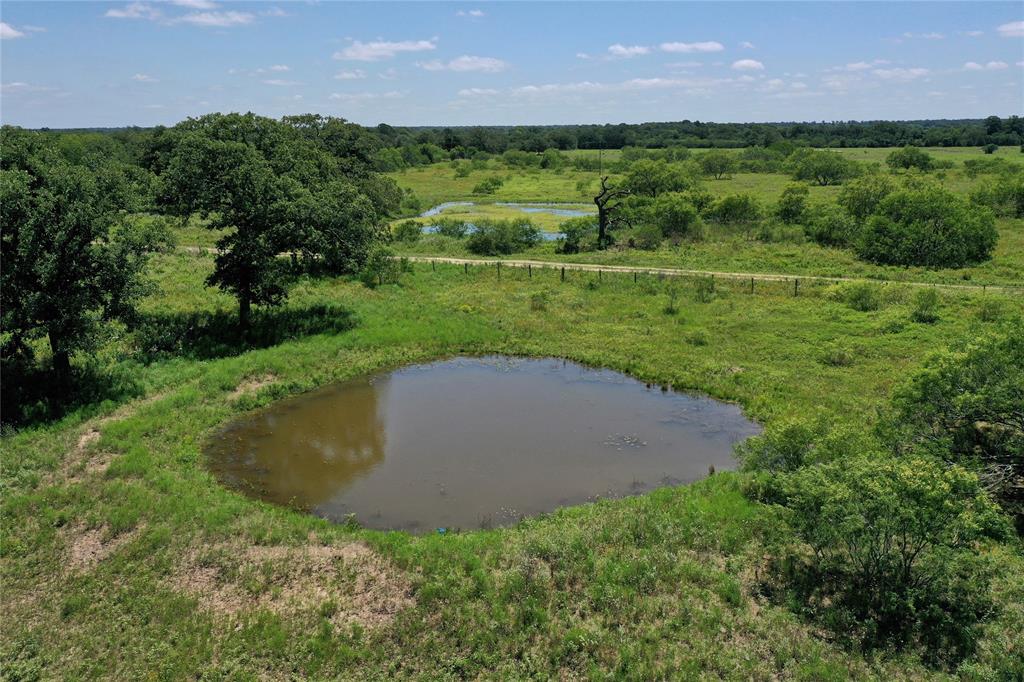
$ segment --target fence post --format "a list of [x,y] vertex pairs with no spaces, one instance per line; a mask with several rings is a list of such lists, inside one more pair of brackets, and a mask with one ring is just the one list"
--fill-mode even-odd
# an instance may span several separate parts
[[468,275],[468,262],[464,262],[464,273]]
[[528,264],[528,272],[529,278],[533,279],[532,278],[532,264]]
[[634,280],[634,284],[638,283],[637,282],[637,271],[635,271],[633,272]]
[[754,277],[751,277],[750,286],[750,292],[753,296],[754,292],[755,281]]
[[435,262],[434,260],[431,260],[432,271],[436,271]]
[[501,276],[500,271],[500,262],[499,260],[496,264],[497,279],[500,281]]
[[714,293],[715,289],[715,276],[712,272],[711,277],[711,292]]
[[598,272],[599,278],[599,282],[602,281],[602,272],[599,268]]
[[795,277],[794,282],[794,297],[798,296],[799,279]]
[[561,268],[561,281],[564,282],[565,280],[565,268],[563,265]]

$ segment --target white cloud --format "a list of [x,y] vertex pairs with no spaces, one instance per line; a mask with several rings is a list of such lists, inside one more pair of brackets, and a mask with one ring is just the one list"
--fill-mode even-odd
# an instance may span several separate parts
[[378,74],[378,77],[384,80],[394,80],[398,78],[398,71],[394,68],[390,68]]
[[871,72],[878,77],[885,80],[908,81],[921,77],[926,76],[931,72],[926,68],[904,68],[898,67],[890,69],[876,69]]
[[217,4],[210,0],[170,0],[171,4],[196,10],[208,10],[216,8]]
[[361,61],[375,61],[393,57],[402,52],[414,52],[427,51],[436,49],[436,38],[429,40],[401,41],[374,41],[366,43],[357,40],[342,50],[334,53],[333,58],[338,59]]
[[499,91],[495,89],[483,88],[470,88],[459,90],[457,94],[461,97],[488,96],[499,94]]
[[980,30],[969,30],[971,31],[966,31],[965,34],[966,35],[970,37],[978,37],[983,36],[984,32]]
[[499,72],[507,68],[508,64],[500,59],[485,57],[463,55],[447,62],[443,62],[439,60],[434,60],[427,62],[417,62],[418,66],[429,71],[437,71],[446,70],[458,72],[471,72],[471,71],[492,73]]
[[358,93],[332,93],[328,99],[352,102],[368,101],[380,99],[395,99],[403,96],[402,92],[394,91],[379,93],[366,92]]
[[1009,65],[1005,62],[999,61],[990,61],[983,65],[977,62],[969,61],[964,64],[963,69],[967,71],[998,70],[1008,69]]
[[130,19],[157,20],[161,18],[162,14],[159,9],[155,8],[148,4],[140,2],[133,2],[121,8],[112,8],[107,10],[104,16],[108,18],[125,19]]
[[33,85],[26,82],[17,81],[15,82],[0,84],[0,91],[5,92],[51,92],[56,90],[56,88],[45,86]]
[[290,66],[281,64],[277,64],[269,67],[268,71],[277,72],[285,72],[290,71]]
[[481,10],[478,9],[468,10],[469,11],[462,10],[456,11],[456,16],[463,17],[478,18],[482,18],[486,14]]
[[997,29],[997,31],[1001,37],[1024,37],[1024,21],[1016,21],[1000,25]]
[[5,22],[0,22],[0,39],[14,39],[24,37],[25,33],[16,29]]
[[261,81],[265,84],[273,86],[284,87],[288,87],[292,86],[301,85],[301,83],[297,81],[280,79],[268,79]]
[[755,49],[755,45],[752,43],[748,41],[743,41],[740,43],[740,47],[744,49]]
[[733,63],[731,68],[735,70],[764,70],[764,65],[759,61],[751,59],[744,59],[733,62]]
[[226,27],[249,24],[253,21],[254,15],[247,12],[231,11],[215,12],[199,12],[187,14],[174,20],[204,27]]
[[590,59],[590,55],[588,53],[582,52],[577,52],[575,56],[579,59],[581,59],[585,60]]
[[662,51],[674,53],[692,53],[697,52],[701,53],[710,52],[718,52],[724,50],[724,45],[715,41],[706,41],[704,42],[689,43],[679,42],[666,42],[659,45]]
[[926,33],[916,34],[909,32],[905,32],[903,35],[904,38],[913,39],[915,38],[931,40],[938,40],[946,38],[943,34],[936,32],[930,32]]
[[259,13],[260,16],[273,17],[284,17],[289,16],[284,10],[276,6],[266,10],[261,10]]
[[609,53],[614,57],[629,58],[641,55],[645,55],[650,53],[650,48],[645,46],[626,46],[617,43],[612,45],[607,48]]
[[147,74],[139,73],[135,73],[131,79],[138,82],[154,83],[159,81],[155,78]]
[[360,69],[342,71],[334,75],[334,78],[340,80],[351,80],[366,79],[366,72]]

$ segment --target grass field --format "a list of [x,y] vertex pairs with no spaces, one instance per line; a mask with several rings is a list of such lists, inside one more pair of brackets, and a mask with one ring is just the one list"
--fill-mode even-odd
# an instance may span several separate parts
[[[795,414],[866,431],[891,388],[931,350],[992,327],[979,319],[982,294],[944,293],[937,324],[913,323],[905,288],[887,286],[880,310],[860,313],[844,304],[838,287],[810,286],[795,298],[788,287],[760,287],[755,295],[722,284],[709,302],[698,302],[691,282],[571,273],[563,284],[555,272],[505,272],[499,282],[492,268],[418,267],[400,283],[373,290],[343,279],[302,281],[283,310],[263,314],[258,329],[304,329],[271,347],[244,349],[214,338],[159,353],[156,341],[204,328],[203,321],[234,306],[232,299],[201,285],[213,262],[207,255],[180,253],[158,257],[151,266],[160,290],[145,301],[141,331],[112,331],[100,355],[104,367],[131,384],[136,398],[94,404],[55,422],[3,437],[3,537],[0,571],[5,593],[0,639],[5,678],[218,679],[562,678],[897,679],[943,678],[908,655],[866,657],[840,648],[784,607],[767,602],[752,590],[773,516],[740,494],[740,474],[718,474],[701,483],[567,509],[505,529],[418,537],[334,524],[251,500],[220,487],[203,466],[203,442],[227,419],[286,395],[385,367],[466,352],[565,357],[740,403],[748,415],[768,425]],[[972,669],[979,679],[994,679],[1017,646],[1024,619],[1024,561],[1016,548],[1003,548],[1008,571],[994,585],[1002,614],[988,626]],[[1004,299],[1004,316],[1024,313],[1024,302]],[[677,312],[665,313],[672,286],[677,288]]]
[[[641,265],[717,271],[869,278],[888,281],[920,281],[933,283],[1024,286],[1024,219],[1001,219],[996,222],[1001,235],[991,260],[971,267],[947,269],[881,266],[861,261],[849,250],[823,247],[804,239],[797,229],[770,242],[732,229],[711,226],[707,240],[664,246],[655,251],[616,249],[567,256],[555,253],[556,244],[547,242],[513,257],[566,260],[619,265]],[[455,207],[442,212],[442,216],[503,215],[507,209],[487,205],[494,202],[525,201],[590,202],[597,186],[597,173],[571,170],[480,170],[460,179],[448,164],[436,164],[391,175],[402,187],[411,189],[423,200],[424,208],[446,201],[474,201],[477,207]],[[721,180],[705,179],[702,186],[717,197],[737,193],[750,193],[769,209],[792,181],[788,175],[776,173],[737,173]],[[408,254],[466,256],[464,242],[431,236],[413,244],[395,244],[396,251]],[[985,180],[967,177],[960,168],[932,173],[947,188],[965,195]],[[937,158],[961,160],[986,156],[979,148],[939,148],[930,150]],[[833,202],[841,190],[840,186],[810,186],[810,204]],[[502,187],[493,195],[475,196],[471,190],[482,178],[492,176],[506,178]],[[861,160],[883,162],[890,149],[844,149],[839,152]],[[532,217],[544,230],[556,230],[560,220],[552,216],[536,215]],[[1004,147],[997,154],[1013,162],[1020,159],[1018,148]],[[612,160],[618,150],[606,152]]]

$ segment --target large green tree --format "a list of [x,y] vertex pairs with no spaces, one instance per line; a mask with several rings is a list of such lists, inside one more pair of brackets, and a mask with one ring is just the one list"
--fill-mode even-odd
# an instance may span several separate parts
[[69,163],[59,152],[40,139],[39,134],[4,127],[1,143],[5,152],[0,177],[0,221],[2,225],[2,270],[0,274],[0,299],[4,357],[33,357],[33,339],[46,337],[52,356],[53,369],[62,380],[70,377],[72,354],[91,348],[102,322],[130,317],[136,301],[147,289],[142,275],[149,253],[168,241],[160,222],[130,219],[129,212],[138,208],[139,197],[124,164],[95,155],[80,158],[86,165]]

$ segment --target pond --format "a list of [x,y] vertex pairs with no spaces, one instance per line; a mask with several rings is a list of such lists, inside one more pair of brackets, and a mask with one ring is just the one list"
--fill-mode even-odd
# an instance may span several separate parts
[[[592,210],[582,210],[581,204],[553,203],[537,203],[497,202],[493,204],[485,204],[481,206],[495,206],[514,209],[527,214],[543,214],[566,218],[588,216],[596,216],[596,212]],[[439,216],[449,209],[477,206],[476,202],[468,201],[454,201],[440,204],[421,213],[419,217],[426,218]],[[540,236],[543,241],[556,241],[565,237],[564,233],[558,231],[542,230]],[[429,224],[424,224],[421,231],[426,234],[433,234],[438,232],[437,226]],[[475,229],[475,225],[471,222],[467,222],[467,232],[472,233]]]
[[619,373],[555,359],[528,359],[492,356],[480,358],[459,357],[350,380],[281,402],[229,424],[212,439],[207,452],[210,467],[224,485],[264,500],[304,510],[338,522],[351,515],[365,527],[426,532],[439,528],[466,529],[506,525],[525,517],[603,497],[618,497],[700,479],[713,467],[719,471],[735,468],[732,445],[761,431],[737,406],[702,397],[653,388]]

